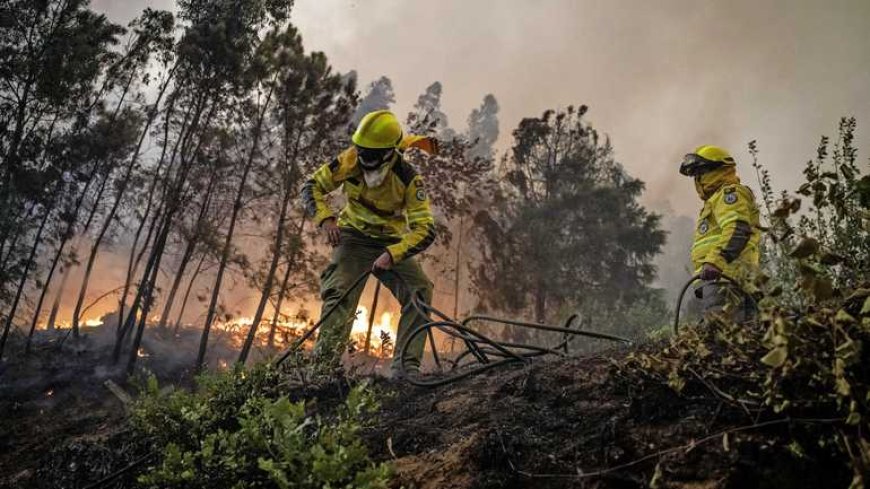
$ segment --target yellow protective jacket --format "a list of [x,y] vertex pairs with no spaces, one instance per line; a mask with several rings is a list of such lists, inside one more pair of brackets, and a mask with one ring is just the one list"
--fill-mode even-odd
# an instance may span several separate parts
[[[429,198],[424,188],[422,178],[400,153],[390,164],[392,169],[382,184],[375,188],[367,188],[357,160],[357,149],[351,146],[329,163],[322,165],[304,185],[302,191],[302,200],[307,212],[318,226],[325,220],[334,216],[325,201],[325,196],[340,186],[347,199],[347,203],[340,213],[338,223],[339,227],[350,228],[370,237],[383,240],[395,263],[422,252],[435,241],[435,226]],[[421,149],[428,149],[418,144]]]
[[745,286],[749,285],[747,281],[758,269],[760,257],[759,245],[760,237],[759,213],[752,190],[741,184],[732,171],[711,175],[712,180],[696,186],[699,193],[705,200],[697,222],[691,253],[693,265],[697,274],[704,263],[709,263],[720,269],[724,274],[737,280]]

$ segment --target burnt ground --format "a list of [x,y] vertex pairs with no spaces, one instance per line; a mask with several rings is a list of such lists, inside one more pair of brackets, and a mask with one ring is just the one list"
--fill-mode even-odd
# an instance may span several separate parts
[[[600,356],[539,361],[529,366],[508,367],[441,388],[423,389],[377,377],[373,383],[383,395],[382,408],[363,435],[374,459],[391,461],[396,470],[395,488],[644,488],[792,488],[847,487],[852,474],[844,472],[841,460],[827,460],[823,454],[804,453],[793,448],[795,439],[812,447],[812,426],[778,420],[772,422],[760,414],[745,412],[713,395],[702,382],[689,382],[679,394],[663,382],[635,377],[618,367],[625,352],[612,352]],[[37,370],[33,364],[7,366],[3,378],[16,377],[15,389],[5,387],[0,394],[0,487],[82,487],[142,457],[148,450],[128,440],[123,403],[102,385],[107,378],[115,378],[125,389],[134,390],[116,374],[97,366],[105,363],[101,353],[84,353],[75,360],[47,360]],[[291,397],[312,399],[323,409],[338,404],[348,389],[347,379],[318,389],[291,393]],[[182,380],[190,376],[172,370],[162,372],[163,378]],[[132,474],[110,487],[131,487]],[[44,371],[44,375],[28,380],[27,372]],[[651,351],[661,347],[654,344],[642,348]],[[727,390],[725,378],[718,385]]]
[[381,459],[393,459],[399,478],[397,486],[424,488],[640,488],[652,486],[674,488],[798,488],[847,487],[852,474],[843,472],[839,462],[796,455],[789,446],[794,437],[813,436],[797,425],[775,422],[764,427],[765,420],[750,416],[709,396],[702,385],[688,385],[680,395],[662,383],[647,383],[623,377],[615,366],[617,355],[540,362],[529,367],[508,369],[432,391],[401,387],[384,405],[375,429],[367,435],[371,449]]

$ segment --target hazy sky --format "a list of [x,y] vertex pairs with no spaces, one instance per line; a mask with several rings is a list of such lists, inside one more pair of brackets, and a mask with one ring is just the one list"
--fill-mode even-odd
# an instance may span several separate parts
[[[397,112],[404,115],[426,86],[437,79],[444,84],[443,104],[453,127],[462,130],[468,113],[490,92],[501,104],[502,147],[508,146],[510,132],[522,117],[571,104],[589,104],[589,120],[601,131],[611,136],[619,158],[630,172],[648,182],[646,202],[656,208],[694,216],[699,205],[691,184],[675,172],[681,156],[699,144],[718,144],[733,150],[748,184],[755,185],[746,153],[746,142],[758,139],[764,162],[772,168],[777,186],[795,188],[804,162],[813,155],[821,134],[834,135],[840,115],[858,116],[862,163],[866,168],[870,147],[870,0],[805,1],[597,0],[297,0],[293,17],[309,49],[325,51],[338,71],[358,70],[362,85],[383,74],[392,78],[397,95]],[[171,0],[95,0],[93,5],[124,21],[144,6],[172,8]]]

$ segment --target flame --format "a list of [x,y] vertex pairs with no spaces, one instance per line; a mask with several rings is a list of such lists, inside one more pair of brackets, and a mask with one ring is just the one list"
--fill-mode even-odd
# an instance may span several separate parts
[[[278,320],[273,341],[275,346],[280,349],[292,342],[311,327],[314,323],[300,319]],[[241,347],[244,343],[254,318],[247,316],[242,316],[230,320],[215,323],[215,328],[228,334],[230,340],[235,347]],[[395,315],[390,311],[384,311],[372,325],[371,346],[372,350],[378,350],[381,345],[381,336],[384,332],[394,339],[397,326],[394,322]],[[351,338],[356,341],[360,349],[364,347],[365,337],[368,330],[369,314],[368,308],[364,306],[359,306],[351,330]],[[260,344],[266,344],[271,327],[271,320],[262,320],[255,331],[255,343]]]
[[[397,328],[393,323],[393,313],[389,311],[384,311],[381,315],[380,320],[372,323],[371,344],[372,348],[376,349],[380,347],[381,341],[380,339],[383,333],[387,333],[390,337],[395,338],[395,332]],[[369,318],[369,310],[364,306],[359,306],[357,310],[357,314],[352,326],[351,336],[358,341],[363,345],[368,330]]]
[[89,319],[85,319],[83,323],[85,326],[94,327],[102,326],[105,323],[99,318],[93,318]]
[[46,397],[51,397],[53,394],[53,389],[50,389],[45,393]]
[[137,351],[137,357],[144,358],[144,357],[148,357],[151,355],[144,351],[144,349],[140,347]]

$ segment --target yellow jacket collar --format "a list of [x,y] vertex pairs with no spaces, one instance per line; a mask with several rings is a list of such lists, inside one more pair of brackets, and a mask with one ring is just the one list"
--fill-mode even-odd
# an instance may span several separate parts
[[703,174],[695,177],[695,187],[699,197],[703,200],[707,200],[718,190],[724,185],[741,183],[736,173],[736,169],[732,167],[724,167]]

